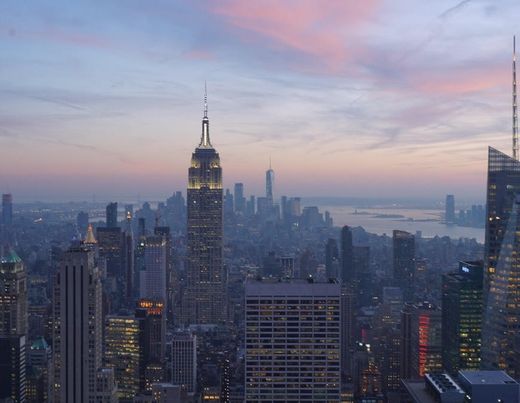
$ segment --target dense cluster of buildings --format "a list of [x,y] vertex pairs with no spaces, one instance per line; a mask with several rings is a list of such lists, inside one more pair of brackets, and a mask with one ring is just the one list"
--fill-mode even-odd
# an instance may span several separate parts
[[[72,242],[52,224],[53,243],[40,249],[30,229],[45,222],[13,220],[12,195],[4,195],[2,202],[0,280],[0,401],[29,402],[346,402],[518,402],[520,370],[520,197],[520,161],[489,148],[486,231],[486,244],[484,250],[474,241],[443,238],[424,239],[419,235],[395,229],[391,237],[367,234],[362,228],[335,228],[329,213],[322,214],[317,207],[303,206],[300,198],[274,197],[274,169],[266,170],[266,196],[246,199],[243,183],[235,184],[233,193],[223,189],[221,160],[210,140],[206,104],[200,142],[191,157],[186,202],[179,191],[154,210],[148,202],[135,212],[132,204],[125,205],[122,217],[117,202],[106,205],[105,222],[90,222],[88,212],[78,212]],[[21,248],[24,261],[14,250]]]

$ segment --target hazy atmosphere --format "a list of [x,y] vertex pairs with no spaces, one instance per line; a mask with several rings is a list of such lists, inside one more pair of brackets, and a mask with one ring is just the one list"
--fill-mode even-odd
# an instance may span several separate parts
[[232,0],[210,2],[134,1],[48,1],[28,2],[4,0],[0,5],[0,150],[0,188],[16,194],[18,201],[45,200],[91,200],[95,194],[104,199],[159,198],[185,188],[190,153],[199,141],[204,85],[207,81],[212,140],[223,158],[225,188],[240,180],[252,191],[261,191],[270,157],[277,174],[277,186],[290,195],[313,196],[418,197],[442,199],[446,193],[457,192],[461,199],[484,200],[487,145],[511,153],[511,67],[512,37],[520,17],[517,0],[447,1],[277,1],[247,2]]

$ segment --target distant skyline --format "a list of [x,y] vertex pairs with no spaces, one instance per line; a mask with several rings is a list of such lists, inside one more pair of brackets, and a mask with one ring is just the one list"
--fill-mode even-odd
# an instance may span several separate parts
[[419,2],[413,0],[315,1],[308,0],[216,1],[77,1],[49,0],[30,2],[4,0],[0,5],[0,193],[12,192],[16,201],[47,200],[122,200],[167,198],[174,190],[186,190],[190,155],[200,139],[204,84],[207,79],[211,139],[222,160],[224,187],[232,189],[235,182],[244,182],[246,195],[265,193],[265,173],[271,158],[276,177],[275,199],[282,195],[444,199],[449,192],[458,199],[484,201],[488,144],[511,155],[511,65],[512,37],[520,19],[518,0],[478,0]]

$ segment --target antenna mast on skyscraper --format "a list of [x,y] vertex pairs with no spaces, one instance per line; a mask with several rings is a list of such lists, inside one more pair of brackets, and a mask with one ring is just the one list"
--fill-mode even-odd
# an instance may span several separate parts
[[208,116],[208,111],[207,94],[207,84],[205,80],[204,102],[204,117],[207,118]]
[[512,63],[513,74],[513,128],[512,132],[513,136],[513,158],[517,161],[519,156],[518,133],[518,128],[517,105],[517,97],[516,74],[516,39],[513,35],[513,65]]

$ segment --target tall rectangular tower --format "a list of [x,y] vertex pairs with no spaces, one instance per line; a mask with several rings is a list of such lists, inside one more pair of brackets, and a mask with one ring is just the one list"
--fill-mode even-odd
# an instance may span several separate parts
[[485,309],[482,333],[482,369],[500,369],[505,370],[514,377],[520,375],[520,370],[515,363],[519,360],[520,352],[514,344],[516,335],[520,330],[518,319],[520,312],[520,258],[517,251],[520,246],[519,232],[520,228],[518,196],[520,192],[520,162],[489,146],[488,161],[487,200],[487,213],[485,242],[484,305]]
[[64,253],[60,268],[55,280],[54,303],[53,348],[54,353],[55,377],[54,385],[55,391],[55,402],[74,402],[81,403],[94,402],[96,397],[96,387],[97,371],[101,368],[102,358],[102,326],[101,287],[100,274],[94,263],[94,252],[84,247],[72,247]]
[[405,301],[413,301],[413,283],[415,275],[415,236],[405,231],[397,230],[393,230],[393,272],[396,285],[402,287]]
[[223,213],[222,172],[219,155],[211,144],[209,136],[209,120],[207,114],[207,102],[205,108],[202,124],[202,134],[200,143],[192,155],[187,194],[188,221],[187,226],[187,286],[183,306],[184,322],[195,324],[208,324],[224,322],[226,318],[225,276],[223,265]]
[[460,262],[458,271],[443,275],[442,288],[442,337],[443,369],[452,374],[456,374],[459,370],[466,369],[476,370],[480,368],[481,359],[483,300],[483,265],[481,260],[476,262]]
[[293,280],[289,282],[279,282],[257,281],[246,283],[245,293],[246,305],[246,319],[245,400],[249,402],[278,401],[325,402],[340,402],[340,337],[341,316],[340,311],[341,285],[336,283],[314,283],[302,280]]

